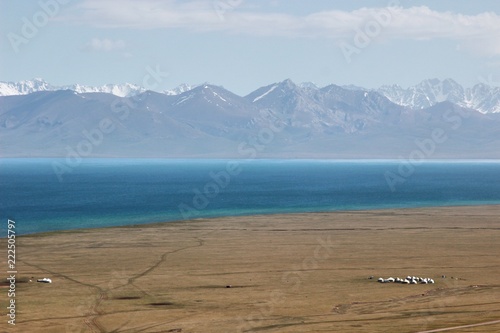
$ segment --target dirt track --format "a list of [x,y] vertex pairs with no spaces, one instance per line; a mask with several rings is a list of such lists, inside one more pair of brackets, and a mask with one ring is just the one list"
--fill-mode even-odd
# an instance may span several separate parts
[[481,326],[500,325],[500,320],[495,320],[497,321],[492,321],[474,324],[458,326],[445,328],[432,330],[417,332],[420,333],[431,333],[449,331],[456,330],[460,330],[466,328],[473,328]]

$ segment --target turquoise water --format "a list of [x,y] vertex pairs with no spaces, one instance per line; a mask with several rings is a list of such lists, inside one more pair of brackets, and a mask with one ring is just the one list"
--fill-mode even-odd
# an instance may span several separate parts
[[63,159],[2,159],[0,163],[0,186],[2,237],[6,235],[7,218],[15,220],[17,234],[26,234],[57,230],[137,224],[205,217],[270,213],[330,211],[340,210],[457,205],[500,204],[500,161],[479,161],[427,162],[411,167],[398,161],[271,160],[236,161],[218,160],[93,159],[70,165]]

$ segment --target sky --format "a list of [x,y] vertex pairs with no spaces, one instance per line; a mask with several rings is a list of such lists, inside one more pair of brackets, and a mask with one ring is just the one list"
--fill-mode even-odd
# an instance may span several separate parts
[[18,1],[0,0],[0,81],[17,81],[42,78],[54,85],[84,84],[98,86],[110,83],[134,83],[158,91],[173,88],[182,83],[197,84],[207,82],[221,86],[243,96],[262,86],[290,78],[295,82],[312,82],[319,86],[331,84],[361,86],[369,89],[393,83],[407,88],[429,78],[450,78],[467,87],[480,83],[500,86],[500,0],[382,0],[313,0],[86,0],[32,0]]

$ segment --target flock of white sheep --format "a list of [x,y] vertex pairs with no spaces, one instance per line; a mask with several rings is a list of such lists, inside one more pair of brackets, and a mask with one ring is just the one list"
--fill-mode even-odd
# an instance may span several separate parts
[[379,277],[378,282],[383,283],[392,283],[413,284],[433,284],[436,282],[431,278],[425,278],[413,276],[407,276],[407,277],[403,279],[398,277],[394,278],[392,277],[386,278],[388,279],[380,278]]

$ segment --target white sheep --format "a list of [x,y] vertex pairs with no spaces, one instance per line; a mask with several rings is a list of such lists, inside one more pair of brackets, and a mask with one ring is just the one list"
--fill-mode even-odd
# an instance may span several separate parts
[[434,284],[435,282],[433,279],[408,275],[406,278],[402,278],[396,277],[397,278],[390,277],[386,279],[385,279],[381,277],[378,279],[378,282],[383,283],[392,283],[413,284]]

